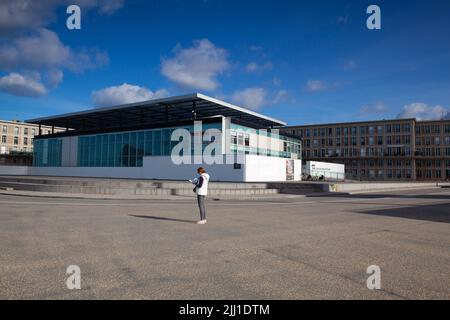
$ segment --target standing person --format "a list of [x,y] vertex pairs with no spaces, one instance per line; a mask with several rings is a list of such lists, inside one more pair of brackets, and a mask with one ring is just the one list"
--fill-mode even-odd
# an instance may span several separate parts
[[194,192],[196,192],[197,196],[198,204],[200,212],[200,220],[196,223],[199,224],[206,224],[207,220],[206,221],[205,200],[207,195],[208,189],[208,183],[210,178],[209,174],[207,174],[204,168],[200,166],[197,170],[199,177],[193,180],[188,180],[192,183],[195,184]]

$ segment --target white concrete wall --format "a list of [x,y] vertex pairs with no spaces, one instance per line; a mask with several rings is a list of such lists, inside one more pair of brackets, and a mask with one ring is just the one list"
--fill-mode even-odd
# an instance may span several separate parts
[[244,181],[244,165],[241,166],[241,169],[234,169],[234,164],[216,164],[212,165],[202,164],[189,164],[175,165],[172,161],[170,157],[163,156],[161,157],[144,157],[144,174],[146,178],[155,179],[186,180],[190,179],[196,175],[197,169],[199,167],[204,167],[211,176],[211,181]]
[[[286,181],[286,161],[289,161],[290,159],[263,156],[255,155],[245,155],[245,181],[250,182],[259,182],[282,181]],[[301,181],[301,160],[294,160],[294,181]]]
[[7,165],[5,166],[0,166],[0,175],[28,175],[30,167],[26,166],[13,166]]
[[[182,180],[188,180],[195,176],[197,168],[203,166],[212,177],[211,181],[256,182],[286,181],[286,161],[290,159],[252,155],[245,155],[243,163],[240,168],[235,168],[234,163],[228,164],[216,164],[212,165],[202,164],[189,164],[177,165],[172,162],[171,158],[166,156],[156,157],[144,157],[143,163],[143,167],[133,167],[131,168],[121,167],[30,167],[28,174],[33,175],[66,176],[120,178],[153,179]],[[301,177],[301,160],[294,160],[294,180],[300,181]]]

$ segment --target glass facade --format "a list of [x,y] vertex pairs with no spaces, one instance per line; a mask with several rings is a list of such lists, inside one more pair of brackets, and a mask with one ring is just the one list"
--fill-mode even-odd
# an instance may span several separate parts
[[61,166],[62,152],[62,139],[44,139],[40,140],[34,140],[34,165],[41,167],[56,167]]
[[[172,133],[178,129],[187,129],[191,134],[191,154],[194,155],[194,125],[187,126],[130,131],[78,136],[78,145],[76,162],[78,167],[143,167],[143,156],[170,156],[173,148],[181,141],[171,141]],[[302,151],[299,140],[272,133],[237,125],[232,123],[230,128],[231,140],[230,153],[239,153],[272,156],[276,157],[291,158],[295,153],[299,159]],[[47,166],[61,167],[62,151],[62,139],[52,138],[48,139],[35,139],[35,149],[34,166]],[[203,135],[207,129],[215,129],[222,130],[222,122],[218,123],[202,124]],[[261,136],[267,137],[270,142],[266,144],[266,148],[257,147]],[[211,142],[203,141],[202,150]]]
[[[237,153],[269,156],[287,158],[292,158],[295,153],[297,159],[301,159],[301,143],[299,139],[292,138],[263,130],[255,129],[235,124],[232,123],[230,127],[231,141],[231,153]],[[259,138],[262,137],[266,137],[270,141],[264,149],[259,143],[250,143],[251,139],[251,136]]]
[[[80,167],[141,167],[143,164],[143,156],[170,156],[173,147],[179,143],[179,141],[171,141],[172,132],[178,129],[185,129],[191,131],[191,136],[194,130],[194,126],[189,126],[146,130],[83,136],[78,137],[78,154],[77,165]],[[202,124],[202,131],[213,128],[221,130],[221,124]],[[208,144],[204,141],[203,148]],[[193,155],[193,146],[191,152]]]

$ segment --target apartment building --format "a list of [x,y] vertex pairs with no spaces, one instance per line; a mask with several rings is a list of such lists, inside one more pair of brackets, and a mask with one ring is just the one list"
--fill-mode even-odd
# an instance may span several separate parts
[[[34,124],[26,123],[19,121],[15,120],[11,121],[0,120],[0,134],[1,138],[0,143],[0,154],[9,154],[14,151],[19,152],[33,152],[33,144],[35,136],[39,135],[39,126]],[[65,129],[46,126],[41,126],[41,134],[43,135],[55,133],[63,131]]]
[[450,179],[450,120],[426,121],[418,121],[414,119],[397,119],[389,120],[327,124],[283,127],[279,131],[299,136],[302,141],[302,160],[308,160],[332,162],[346,164],[346,178],[360,180],[443,180]]

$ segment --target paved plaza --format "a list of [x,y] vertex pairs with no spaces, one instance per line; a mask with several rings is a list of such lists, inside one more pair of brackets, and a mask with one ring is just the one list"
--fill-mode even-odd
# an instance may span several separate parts
[[[153,200],[132,200],[58,199],[0,195],[0,299],[441,299],[450,299],[450,188],[356,195],[297,197],[252,201],[209,201],[207,205],[208,225],[196,225],[197,209],[195,199]],[[66,286],[66,267],[77,264],[81,271],[81,290],[69,290]],[[381,290],[369,290],[366,285],[367,269],[371,264],[381,267]]]

